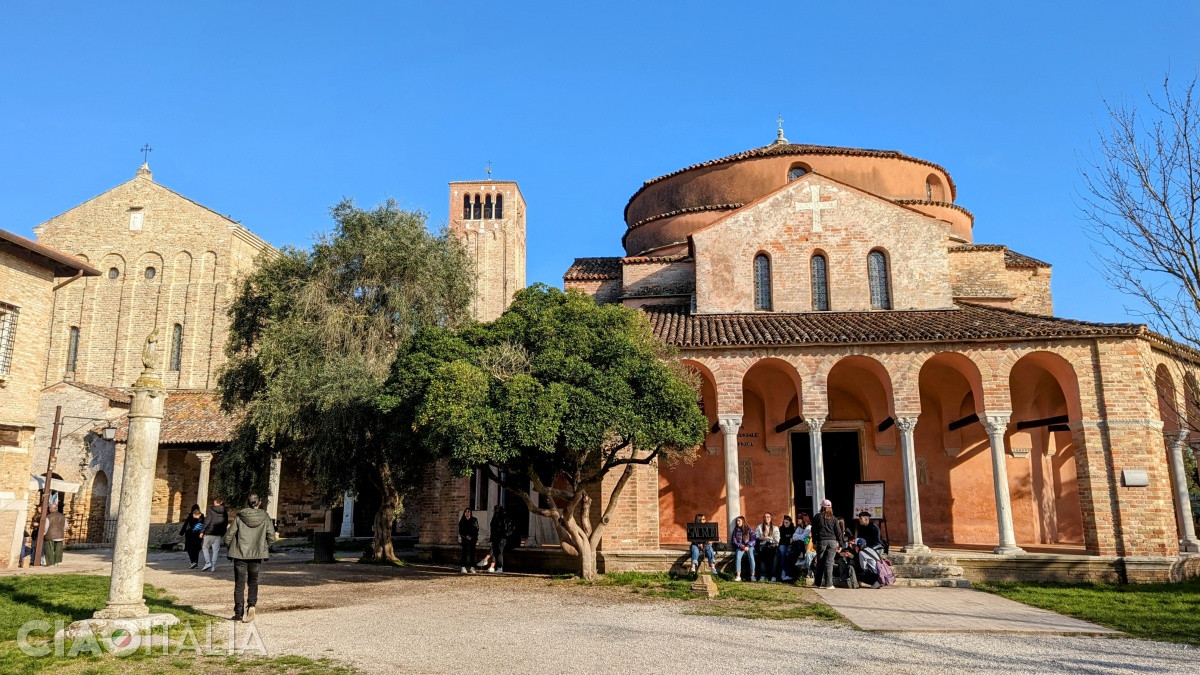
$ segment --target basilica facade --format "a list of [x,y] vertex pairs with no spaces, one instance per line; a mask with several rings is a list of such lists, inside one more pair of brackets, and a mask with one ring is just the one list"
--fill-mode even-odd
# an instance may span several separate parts
[[1042,550],[1123,559],[1144,557],[1167,560],[1199,550],[1187,492],[1188,428],[1200,428],[1193,384],[1200,356],[1138,325],[1093,323],[1053,316],[1049,264],[997,244],[975,242],[973,214],[956,203],[956,185],[944,167],[898,152],[789,143],[781,132],[771,145],[691,166],[644,183],[625,207],[624,257],[577,258],[564,275],[564,287],[644,311],[658,337],[679,349],[681,359],[702,376],[701,402],[712,429],[695,462],[648,467],[635,477],[635,505],[607,530],[605,551],[650,551],[685,543],[685,525],[699,513],[719,522],[810,512],[826,498],[849,520],[858,485],[883,493],[874,517],[882,519],[894,549],[920,554],[934,546],[1018,557]]

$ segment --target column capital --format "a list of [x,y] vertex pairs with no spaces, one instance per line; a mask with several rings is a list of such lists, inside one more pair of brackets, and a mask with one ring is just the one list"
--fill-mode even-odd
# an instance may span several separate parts
[[1005,411],[986,413],[979,415],[980,421],[989,435],[1003,435],[1009,426],[1011,416],[1011,412]]
[[202,464],[206,464],[211,463],[212,458],[213,460],[214,453],[210,452],[197,452],[194,453],[197,458]]
[[724,414],[718,416],[718,422],[723,433],[727,435],[736,435],[742,424],[742,415],[738,414]]
[[807,424],[810,431],[817,431],[823,428],[823,426],[827,420],[827,416],[823,415],[815,415],[811,416],[805,417],[805,423]]
[[896,426],[904,433],[911,433],[914,431],[919,418],[915,417],[898,417],[894,419]]
[[1163,431],[1163,435],[1167,442],[1173,444],[1184,444],[1189,436],[1189,431],[1185,429],[1178,429],[1176,430]]

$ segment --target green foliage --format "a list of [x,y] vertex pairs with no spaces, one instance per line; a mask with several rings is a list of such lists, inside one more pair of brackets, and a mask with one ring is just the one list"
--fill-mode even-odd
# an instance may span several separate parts
[[268,457],[275,452],[286,453],[289,462],[302,464],[307,477],[320,492],[333,496],[345,490],[374,490],[387,508],[398,505],[398,492],[413,474],[410,458],[391,451],[399,447],[383,442],[390,436],[376,402],[399,348],[428,325],[455,327],[469,320],[468,308],[472,292],[468,258],[460,243],[446,232],[430,233],[425,214],[402,210],[392,200],[371,210],[359,209],[348,199],[333,207],[334,230],[317,236],[311,250],[286,249],[276,256],[262,258],[230,308],[231,329],[226,348],[228,362],[218,380],[225,408],[241,418],[237,437],[218,465],[219,492],[237,504],[262,483]]
[[1077,618],[1121,631],[1133,636],[1153,640],[1176,642],[1200,646],[1200,578],[1179,583],[1115,585],[1111,584],[1009,583],[994,582],[975,584],[976,589],[994,593],[1010,599]]
[[[528,499],[528,479],[547,481],[541,494],[557,499],[545,511],[577,549],[589,538],[593,547],[603,526],[592,527],[588,504],[597,485],[608,472],[634,464],[689,456],[705,437],[707,422],[697,405],[697,391],[677,363],[674,353],[656,341],[642,313],[619,305],[599,305],[583,293],[561,291],[539,284],[516,294],[513,305],[492,324],[473,325],[456,332],[437,327],[426,328],[401,348],[379,403],[399,432],[396,444],[419,441],[428,455],[447,459],[452,469],[462,476],[487,463],[498,467],[513,479],[505,486]],[[573,519],[579,531],[563,530]]]

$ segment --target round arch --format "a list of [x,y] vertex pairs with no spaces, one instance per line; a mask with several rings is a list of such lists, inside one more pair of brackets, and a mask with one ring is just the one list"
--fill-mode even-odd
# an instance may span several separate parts
[[1155,371],[1155,378],[1156,400],[1164,432],[1174,432],[1180,430],[1180,423],[1186,411],[1180,409],[1178,402],[1177,388],[1166,364],[1159,364]]

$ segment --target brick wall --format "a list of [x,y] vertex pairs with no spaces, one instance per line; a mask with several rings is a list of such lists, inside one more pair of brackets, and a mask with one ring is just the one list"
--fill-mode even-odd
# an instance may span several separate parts
[[[5,251],[0,251],[0,302],[18,307],[10,369],[8,373],[0,376],[0,424],[21,427],[31,425],[37,414],[38,394],[42,386],[42,375],[46,361],[46,347],[51,323],[52,289],[55,280],[51,269],[15,256]],[[72,282],[67,288],[84,282],[80,281]]]
[[597,304],[615,303],[620,302],[623,293],[621,280],[591,280],[587,281],[564,281],[564,290],[578,290],[593,297]]
[[[268,246],[238,223],[155,183],[147,171],[138,176],[34,228],[41,243],[75,254],[101,270],[101,276],[76,282],[57,292],[48,363],[41,378],[46,385],[65,379],[106,386],[129,387],[141,371],[140,351],[147,335],[157,326],[164,383],[167,388],[213,388],[218,367],[224,362],[223,347],[228,328],[227,307],[237,289],[236,280],[252,268],[254,257]],[[180,371],[169,370],[174,324],[183,326]],[[79,327],[80,335],[75,372],[66,372],[70,327]],[[134,230],[134,215],[141,215],[140,225]],[[108,278],[110,268],[118,272],[117,279]],[[147,268],[154,268],[153,278],[147,278]]]
[[[463,241],[474,262],[475,290],[473,313],[479,321],[490,321],[500,316],[511,302],[513,294],[525,288],[526,220],[526,206],[517,184],[509,181],[450,182],[449,228],[451,232]],[[463,219],[463,195],[487,197],[503,196],[504,206],[502,219]]]
[[[812,311],[810,259],[815,252],[825,253],[827,260],[829,298],[831,310],[867,310],[871,308],[867,268],[867,254],[876,249],[884,251],[888,259],[892,305],[896,309],[932,309],[952,306],[951,279],[945,244],[949,224],[811,173],[779,191],[692,235],[695,253],[697,310],[701,312],[745,312],[754,310],[754,257],[761,252],[771,257],[773,311]],[[821,230],[815,232],[812,210],[799,210],[796,203],[812,203],[811,187],[820,189],[820,202],[828,207],[821,211]]]

